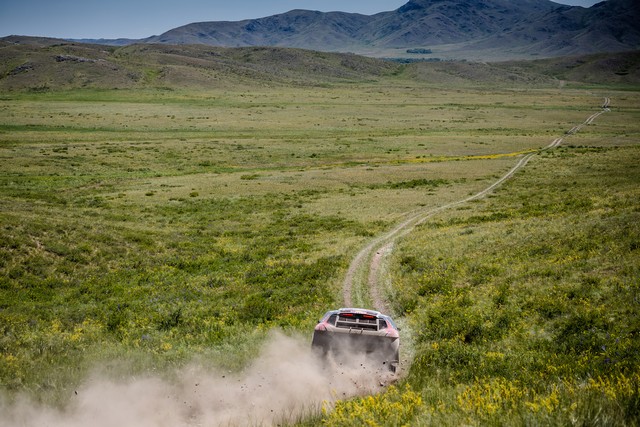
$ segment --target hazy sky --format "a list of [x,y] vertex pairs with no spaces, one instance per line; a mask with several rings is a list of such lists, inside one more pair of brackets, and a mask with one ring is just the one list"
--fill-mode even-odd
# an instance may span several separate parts
[[[0,36],[17,35],[42,36],[64,38],[142,38],[163,33],[168,30],[188,23],[204,21],[233,21],[263,17],[296,9],[353,12],[369,15],[384,11],[394,10],[409,0],[0,0]],[[555,0],[561,3],[589,7],[600,0]]]

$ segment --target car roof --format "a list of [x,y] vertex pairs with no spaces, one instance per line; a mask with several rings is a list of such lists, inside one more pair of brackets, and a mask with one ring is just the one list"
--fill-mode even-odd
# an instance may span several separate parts
[[365,308],[357,308],[349,307],[347,309],[346,307],[338,309],[338,313],[354,313],[369,314],[373,316],[377,316],[381,314],[383,314],[378,311],[373,310],[369,310]]
[[398,327],[390,316],[383,314],[378,311],[368,309],[358,308],[341,308],[336,310],[330,310],[324,314],[323,318],[326,319],[333,315],[339,315],[345,313],[364,314],[374,316],[379,319],[383,319],[389,322],[393,328],[398,329]]
[[377,311],[360,308],[339,308],[341,309],[329,311],[331,312],[328,313],[337,314],[348,313],[365,314],[378,317],[389,317]]

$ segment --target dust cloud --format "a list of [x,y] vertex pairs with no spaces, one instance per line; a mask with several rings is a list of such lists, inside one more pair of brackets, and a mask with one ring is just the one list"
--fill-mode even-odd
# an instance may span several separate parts
[[260,357],[243,372],[236,374],[210,371],[194,364],[177,372],[173,381],[150,376],[130,379],[126,381],[116,381],[95,376],[86,381],[84,385],[76,390],[65,408],[57,409],[39,405],[25,398],[14,399],[10,404],[0,402],[0,427],[34,427],[38,426],[59,427],[93,426],[97,427],[222,426],[269,426],[284,422],[292,422],[321,410],[323,403],[358,395],[380,391],[385,383],[392,381],[395,376],[382,367],[367,366],[367,360],[354,360],[347,365],[330,360],[321,360],[312,352],[308,341],[273,332],[263,348]]

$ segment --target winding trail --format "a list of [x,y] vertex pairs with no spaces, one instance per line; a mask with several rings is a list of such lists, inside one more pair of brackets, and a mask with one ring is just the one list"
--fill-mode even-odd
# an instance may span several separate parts
[[[349,307],[355,302],[361,305],[367,300],[367,295],[359,295],[354,298],[354,292],[368,293],[368,298],[372,304],[372,308],[382,312],[390,312],[382,287],[381,273],[385,265],[386,256],[390,253],[397,239],[407,234],[416,226],[424,222],[431,217],[441,212],[487,196],[526,165],[533,156],[560,146],[564,141],[564,137],[557,137],[548,146],[525,155],[504,175],[483,190],[469,197],[434,208],[420,211],[410,214],[404,221],[397,225],[390,231],[372,240],[369,244],[359,251],[352,261],[346,273],[343,283],[343,298],[344,306]],[[575,134],[585,126],[589,125],[602,114],[609,111],[611,101],[609,97],[605,97],[600,111],[589,116],[585,121],[566,132],[565,137]],[[363,284],[356,286],[357,281]]]

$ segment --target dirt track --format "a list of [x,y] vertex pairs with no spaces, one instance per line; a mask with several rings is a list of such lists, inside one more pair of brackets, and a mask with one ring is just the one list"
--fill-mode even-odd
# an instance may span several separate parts
[[[356,303],[361,306],[363,298],[359,297],[357,301],[353,296],[355,280],[360,279],[367,286],[360,286],[361,292],[367,291],[373,308],[382,312],[390,312],[381,281],[381,273],[385,265],[386,259],[397,239],[407,234],[417,225],[421,224],[431,217],[445,210],[485,197],[525,166],[534,155],[560,146],[564,141],[564,137],[558,137],[547,146],[538,150],[522,156],[511,170],[483,190],[469,197],[437,207],[410,214],[406,219],[387,233],[376,238],[358,252],[352,261],[345,276],[343,284],[343,302],[345,307],[349,307]],[[585,126],[590,124],[602,114],[609,111],[610,98],[605,97],[601,110],[591,115],[582,123],[567,131],[565,137],[576,133]]]

